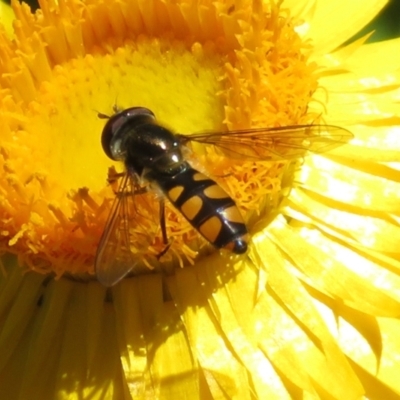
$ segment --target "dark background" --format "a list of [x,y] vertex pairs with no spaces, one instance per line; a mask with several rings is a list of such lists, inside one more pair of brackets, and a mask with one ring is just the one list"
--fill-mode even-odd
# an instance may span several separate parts
[[[368,42],[374,42],[396,37],[400,37],[400,0],[391,0],[388,4],[374,20],[365,27],[355,36],[347,41],[346,44],[361,36],[375,30],[374,34],[369,38]],[[30,5],[33,10],[39,7],[37,0],[23,0]],[[362,8],[362,1],[360,1],[360,5]],[[9,4],[8,0],[5,1]]]

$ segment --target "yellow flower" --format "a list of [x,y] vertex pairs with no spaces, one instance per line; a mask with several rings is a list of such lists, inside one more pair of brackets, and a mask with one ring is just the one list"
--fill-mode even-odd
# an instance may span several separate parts
[[[0,398],[41,399],[66,398],[126,399],[133,398],[260,398],[347,398],[396,396],[400,344],[395,335],[400,304],[398,270],[399,216],[398,153],[400,79],[397,40],[363,46],[364,39],[335,50],[379,11],[384,2],[357,5],[322,2],[313,7],[257,1],[122,0],[105,2],[98,0],[42,1],[40,10],[34,16],[26,5],[12,2],[16,18],[12,38],[2,29],[0,41],[1,126],[0,163],[3,172],[0,181],[0,246],[3,253],[0,281]],[[132,233],[134,251],[140,252],[140,260],[156,273],[137,274],[106,290],[94,278],[94,256],[115,195],[107,180],[109,167],[122,168],[108,159],[99,144],[104,122],[97,113],[111,115],[114,107],[144,106],[156,112],[157,118],[178,132],[325,123],[341,126],[356,135],[352,142],[328,152],[293,160],[237,161],[196,145],[190,159],[220,184],[235,200],[247,220],[251,235],[248,255],[240,257],[212,249],[172,206],[167,205],[167,227],[172,246],[158,262],[156,256],[163,248],[158,225],[157,200],[151,196],[138,205],[138,214],[150,214],[149,248],[136,245],[144,232]]]

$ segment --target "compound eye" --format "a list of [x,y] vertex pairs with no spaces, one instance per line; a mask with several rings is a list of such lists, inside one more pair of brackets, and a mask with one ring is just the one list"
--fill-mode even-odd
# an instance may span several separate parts
[[108,157],[116,161],[122,161],[125,157],[125,149],[123,145],[126,134],[136,127],[139,123],[149,119],[155,119],[154,114],[146,108],[140,107],[132,107],[112,115],[108,120],[103,128],[101,140],[103,150]]
[[120,117],[119,113],[109,118],[104,127],[102,133],[101,141],[103,150],[108,157],[113,160],[116,160],[115,155],[116,157],[115,150],[115,146],[114,142],[115,142],[114,138],[118,132],[119,129],[118,126],[119,125],[118,120]]

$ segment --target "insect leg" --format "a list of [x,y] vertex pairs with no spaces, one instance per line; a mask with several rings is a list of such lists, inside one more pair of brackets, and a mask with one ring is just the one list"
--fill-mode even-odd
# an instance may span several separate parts
[[[107,180],[108,184],[111,185],[115,184],[119,179],[126,175],[126,172],[118,172],[116,171],[114,166],[113,166],[108,169],[108,173]],[[115,189],[114,192],[116,192]]]
[[168,243],[168,241],[166,229],[165,208],[165,203],[164,199],[160,199],[160,203],[159,201],[160,207],[160,223],[163,241],[163,242],[166,246]]
[[164,199],[160,199],[160,223],[163,241],[165,245],[165,247],[156,257],[158,260],[168,251],[173,241],[169,242],[168,239],[166,229],[165,208],[165,203]]

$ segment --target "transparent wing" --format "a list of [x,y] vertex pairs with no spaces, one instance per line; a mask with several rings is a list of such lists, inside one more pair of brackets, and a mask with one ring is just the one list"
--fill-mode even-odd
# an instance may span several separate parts
[[298,125],[291,126],[268,128],[260,128],[219,132],[202,133],[190,135],[177,135],[180,139],[182,143],[186,145],[192,142],[195,142],[207,145],[212,145],[222,150],[227,156],[249,160],[274,160],[298,158],[304,156],[307,151],[318,153],[326,152],[346,143],[353,138],[352,133],[343,128],[330,125]]
[[138,185],[134,178],[130,173],[126,173],[121,180],[120,184],[101,238],[97,250],[95,261],[95,269],[98,280],[105,286],[111,286],[115,284],[125,277],[135,266],[141,260],[141,256],[147,252],[150,244],[154,238],[158,226],[154,216],[154,210],[149,204],[149,198],[144,199],[145,195],[144,191],[138,191]]
[[129,213],[130,208],[128,203],[131,196],[126,195],[130,178],[129,174],[125,174],[121,181],[120,185],[98,246],[95,261],[95,269],[98,280],[105,286],[111,286],[115,284],[125,276],[133,267],[135,263],[130,249],[128,224],[130,216]]

